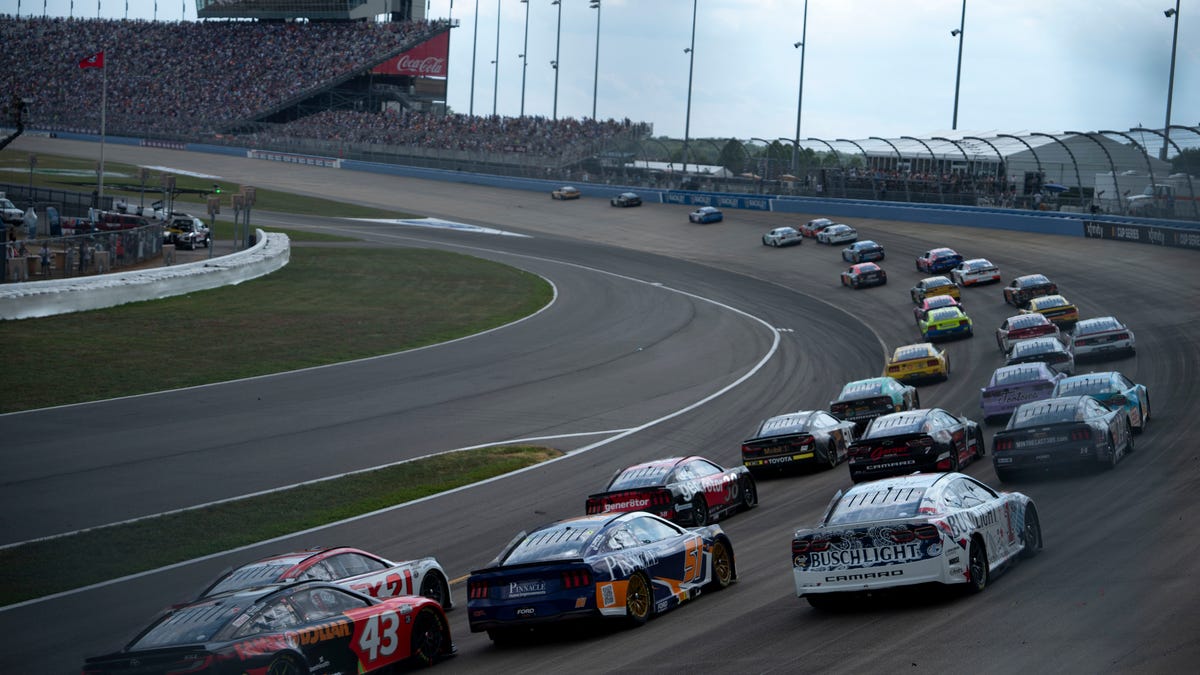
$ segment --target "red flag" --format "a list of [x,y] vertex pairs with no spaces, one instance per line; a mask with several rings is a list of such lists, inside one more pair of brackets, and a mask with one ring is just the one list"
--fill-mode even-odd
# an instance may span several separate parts
[[101,51],[80,61],[78,65],[81,68],[104,68],[104,52]]

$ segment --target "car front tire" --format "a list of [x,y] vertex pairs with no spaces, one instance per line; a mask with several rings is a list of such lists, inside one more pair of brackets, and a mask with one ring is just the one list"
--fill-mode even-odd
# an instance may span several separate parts
[[419,614],[414,622],[411,634],[410,653],[410,660],[414,665],[423,666],[432,666],[445,649],[446,632],[442,618],[432,610],[427,609]]

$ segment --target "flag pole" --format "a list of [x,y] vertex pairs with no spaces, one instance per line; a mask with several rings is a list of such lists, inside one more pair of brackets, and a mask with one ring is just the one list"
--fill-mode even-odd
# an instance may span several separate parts
[[106,127],[106,107],[107,77],[108,65],[106,62],[102,68],[102,95],[101,118],[101,138],[99,168],[99,180],[98,197],[96,208],[100,210],[104,194],[104,158]]

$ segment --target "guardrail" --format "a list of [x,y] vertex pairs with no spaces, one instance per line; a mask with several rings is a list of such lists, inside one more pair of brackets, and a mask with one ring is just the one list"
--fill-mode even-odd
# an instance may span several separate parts
[[254,246],[225,256],[171,266],[91,276],[7,284],[0,287],[0,319],[23,319],[110,307],[137,301],[158,299],[240,283],[265,275],[285,266],[290,261],[290,241],[286,234],[266,233],[259,229]]

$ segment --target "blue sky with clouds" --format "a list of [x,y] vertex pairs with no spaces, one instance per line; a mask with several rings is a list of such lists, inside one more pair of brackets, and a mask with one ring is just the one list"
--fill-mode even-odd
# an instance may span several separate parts
[[[1174,20],[1163,15],[1177,0],[967,0],[957,129],[968,132],[1125,130],[1138,125],[1160,128],[1164,124]],[[950,32],[960,25],[961,0],[809,0],[801,117],[803,137],[863,139],[869,136],[936,135],[952,128],[958,41]],[[585,0],[562,0],[558,116],[590,117],[595,86],[597,116],[652,122],[657,133],[681,138],[686,123],[692,0],[601,0],[598,79],[596,73],[597,11]],[[795,136],[800,73],[803,0],[698,0],[690,128],[691,137],[790,138]],[[521,111],[526,4],[513,0],[426,0],[429,17],[451,17],[461,23],[452,33],[448,101],[453,111],[468,112],[471,108],[472,54],[475,50],[474,112],[515,116]],[[551,0],[530,0],[523,108],[526,114],[551,116],[553,106],[558,8]],[[1181,0],[1172,123],[1200,127],[1200,1]],[[126,0],[76,0],[75,16],[124,18]],[[70,0],[21,0],[21,14],[69,15]],[[158,20],[195,20],[195,3],[158,0]],[[153,18],[155,0],[128,0],[129,18]],[[1200,148],[1200,137],[1179,133],[1177,140]],[[499,22],[499,68],[494,67]]]

